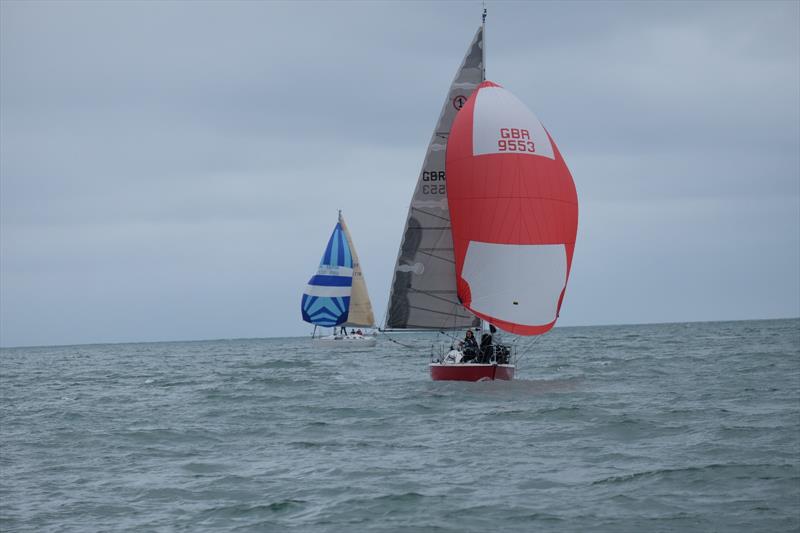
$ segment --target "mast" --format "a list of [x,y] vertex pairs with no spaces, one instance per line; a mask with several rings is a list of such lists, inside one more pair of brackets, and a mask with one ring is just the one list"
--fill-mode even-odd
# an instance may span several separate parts
[[481,23],[482,32],[481,60],[482,70],[482,77],[481,81],[486,81],[486,59],[485,61],[486,53],[486,38],[485,23],[487,15],[487,9],[483,1],[482,24]]
[[[482,20],[482,25],[481,23],[483,39],[481,49],[482,58],[481,62],[482,68],[482,82],[486,80],[486,35],[485,24],[487,16],[487,10],[486,6],[485,1],[481,4],[483,5]],[[487,328],[487,322],[481,318],[480,321],[480,326],[481,334],[485,332]]]

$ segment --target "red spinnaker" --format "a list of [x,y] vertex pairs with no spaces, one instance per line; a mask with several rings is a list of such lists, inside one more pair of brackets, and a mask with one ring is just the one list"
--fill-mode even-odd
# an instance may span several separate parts
[[472,313],[504,330],[521,335],[535,335],[547,332],[556,322],[568,281],[577,230],[578,208],[576,189],[568,168],[552,139],[533,113],[510,92],[490,81],[484,81],[473,93],[456,117],[448,140],[446,159],[447,196],[451,220],[459,298]]

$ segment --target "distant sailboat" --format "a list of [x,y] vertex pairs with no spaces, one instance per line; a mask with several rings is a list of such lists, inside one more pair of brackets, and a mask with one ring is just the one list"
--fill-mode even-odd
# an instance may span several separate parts
[[557,320],[569,276],[577,228],[577,196],[572,178],[554,142],[537,118],[516,97],[498,85],[485,79],[483,23],[473,40],[451,86],[432,137],[412,200],[390,290],[386,330],[446,330],[474,328],[484,331],[482,346],[452,345],[449,353],[436,354],[429,366],[432,380],[458,380],[513,379],[516,367],[510,347],[493,342],[486,326],[492,325],[517,335],[539,335],[551,329]]
[[[315,326],[312,335],[313,341],[327,345],[375,346],[376,337],[354,332],[353,328],[375,328],[373,311],[355,248],[348,228],[340,211],[337,223],[327,245],[316,274],[309,281],[301,301],[302,318]],[[318,326],[334,329],[333,333],[325,336],[316,336]],[[350,326],[352,333],[345,333]]]

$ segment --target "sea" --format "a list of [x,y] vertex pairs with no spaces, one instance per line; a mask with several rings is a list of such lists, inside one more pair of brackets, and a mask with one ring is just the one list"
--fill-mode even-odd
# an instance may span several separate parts
[[800,319],[783,320],[560,328],[536,339],[513,339],[519,365],[514,382],[432,382],[427,365],[431,354],[450,341],[439,334],[381,334],[375,349],[358,351],[320,349],[307,338],[288,338],[13,348],[0,349],[0,532],[186,531],[413,532],[800,532]]

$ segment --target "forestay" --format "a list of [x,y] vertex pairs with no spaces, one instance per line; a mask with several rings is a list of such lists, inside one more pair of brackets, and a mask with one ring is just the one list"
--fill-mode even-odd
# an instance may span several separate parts
[[479,320],[460,305],[456,292],[455,267],[445,172],[445,151],[453,120],[470,95],[484,79],[483,27],[480,27],[475,36],[449,90],[429,145],[411,202],[391,285],[385,325],[387,329],[439,329],[468,327],[479,324]]

